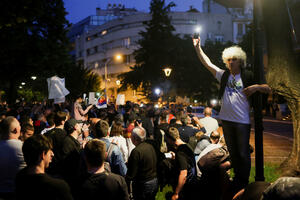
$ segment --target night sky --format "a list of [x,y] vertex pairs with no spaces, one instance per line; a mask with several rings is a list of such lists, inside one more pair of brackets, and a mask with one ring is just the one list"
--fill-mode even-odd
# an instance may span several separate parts
[[[65,4],[66,12],[67,10],[68,14],[66,17],[69,22],[74,23],[78,22],[88,16],[97,14],[96,13],[96,7],[101,7],[99,8],[104,9],[107,7],[108,3],[115,4],[124,4],[126,8],[135,8],[140,11],[142,11],[149,12],[150,0],[64,0]],[[176,5],[176,7],[172,8],[172,11],[187,11],[191,5],[200,11],[202,10],[202,0],[173,0],[173,1]],[[166,0],[166,4],[167,3],[171,2],[171,0]]]

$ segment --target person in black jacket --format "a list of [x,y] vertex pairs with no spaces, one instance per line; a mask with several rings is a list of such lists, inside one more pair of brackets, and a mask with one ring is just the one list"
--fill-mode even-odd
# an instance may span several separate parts
[[18,173],[16,179],[16,195],[17,199],[26,199],[37,200],[41,199],[50,200],[56,199],[63,200],[73,200],[70,189],[68,185],[64,180],[53,178],[45,173],[45,169],[48,167],[53,157],[52,147],[51,143],[48,138],[42,135],[34,135],[26,140],[23,145],[22,149],[27,166]]
[[101,199],[120,200],[129,200],[128,189],[125,180],[122,176],[112,173],[105,171],[104,165],[106,150],[105,142],[98,139],[91,140],[85,145],[84,152],[85,159],[89,176],[84,182],[80,190],[80,199],[94,200],[101,198]]

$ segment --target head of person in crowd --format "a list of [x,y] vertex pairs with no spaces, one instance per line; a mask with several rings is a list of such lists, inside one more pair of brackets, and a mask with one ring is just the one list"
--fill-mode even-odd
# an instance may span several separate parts
[[21,134],[20,138],[23,142],[24,141],[30,137],[34,135],[34,126],[30,124],[24,124],[23,126],[22,124],[21,130]]
[[167,110],[162,110],[160,113],[159,118],[160,116],[159,120],[160,118],[160,124],[167,123],[167,118],[168,114]]
[[84,157],[89,171],[95,168],[98,168],[104,166],[104,162],[106,158],[106,146],[104,142],[98,139],[93,139],[89,141],[88,141],[84,148]]
[[38,166],[39,165],[44,169],[48,168],[50,163],[51,162],[54,155],[52,151],[52,145],[50,141],[46,136],[37,134],[31,137],[24,141],[24,143],[22,149],[24,157],[24,159],[28,167]]
[[82,94],[80,94],[76,96],[75,102],[80,103],[80,105],[83,101]]
[[56,126],[55,125],[54,119],[55,117],[55,113],[51,112],[53,113],[48,114],[46,118],[49,128]]
[[90,125],[90,129],[94,134],[95,132],[95,126],[97,123],[98,122],[102,119],[96,118],[90,118],[89,121]]
[[139,115],[142,117],[147,117],[147,111],[145,107],[140,107],[139,110]]
[[153,106],[149,108],[147,113],[147,117],[152,118],[156,117],[155,116],[155,110]]
[[174,147],[176,147],[176,141],[181,139],[180,138],[180,137],[178,129],[174,127],[170,127],[168,130],[168,132],[166,134],[167,143]]
[[182,124],[181,119],[183,117],[184,113],[182,110],[180,110],[175,113],[176,123],[178,123]]
[[205,117],[211,117],[212,115],[212,108],[208,107],[205,108],[203,113]]
[[246,54],[242,49],[241,47],[237,46],[231,46],[233,47],[225,48],[222,54],[222,58],[224,63],[226,66],[230,71],[235,70],[238,68],[240,69],[246,67],[246,62],[247,58]]
[[32,119],[29,115],[23,114],[25,115],[21,115],[20,119],[20,123],[21,125],[25,124],[29,124],[33,125],[33,120]]
[[128,116],[128,121],[130,124],[135,123],[136,119],[135,115],[131,114]]
[[173,125],[177,124],[176,123],[176,118],[174,118],[170,120],[170,126]]
[[0,126],[0,138],[1,140],[18,139],[20,136],[21,127],[19,122],[15,117],[9,116],[7,117],[1,121]]
[[181,117],[181,121],[184,126],[186,126],[192,123],[192,121],[188,114],[183,114]]
[[99,109],[98,114],[98,118],[100,118],[102,120],[108,121],[108,115],[105,109]]
[[145,141],[146,137],[146,130],[144,128],[140,127],[136,127],[132,130],[131,139],[132,143],[136,146]]
[[123,136],[124,131],[123,124],[119,122],[117,122],[113,124],[111,129],[110,134],[111,137],[116,136],[121,136],[119,135]]
[[195,133],[195,138],[196,136],[197,140],[200,140],[201,136],[203,136],[205,133],[202,131],[198,131],[200,132]]
[[101,138],[106,137],[108,136],[109,126],[108,122],[104,120],[102,120],[98,121],[95,125],[95,129],[94,136],[97,138]]
[[122,114],[118,114],[116,115],[115,115],[114,119],[114,123],[119,123],[123,124],[124,122],[124,118]]
[[133,110],[135,113],[139,113],[140,109],[140,106],[138,104],[134,104],[133,106]]
[[78,121],[73,118],[72,118],[68,120],[67,120],[64,125],[64,128],[67,134],[69,135],[73,135],[78,137],[82,132],[81,131],[81,126],[78,122]]
[[190,114],[194,111],[193,110],[192,106],[187,106],[186,110],[188,114]]
[[57,111],[54,117],[54,122],[56,127],[59,126],[64,125],[65,121],[66,123],[67,117],[67,113],[62,111],[58,111],[58,113]]
[[6,111],[1,111],[0,114],[0,122],[4,119],[6,118]]
[[220,138],[220,133],[217,131],[213,131],[210,136],[210,141],[211,139],[212,144],[217,144],[219,142]]

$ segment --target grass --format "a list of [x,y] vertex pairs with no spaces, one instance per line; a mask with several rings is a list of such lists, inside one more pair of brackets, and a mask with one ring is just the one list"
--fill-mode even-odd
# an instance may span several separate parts
[[[278,169],[279,165],[271,164],[267,164],[264,166],[264,170],[265,182],[271,182],[269,183],[273,182],[279,178],[280,174]],[[250,183],[255,181],[255,167],[251,167],[250,176],[249,181]]]
[[[279,165],[271,164],[266,164],[264,167],[264,171],[265,181],[268,182],[273,182],[279,178],[280,174],[278,169]],[[168,192],[172,192],[172,187],[170,186],[165,186],[162,191],[159,191],[156,196],[156,200],[165,200],[165,194]],[[255,181],[255,168],[254,166],[252,167],[251,168],[249,180],[250,183]],[[230,176],[233,177],[233,171],[231,170]]]

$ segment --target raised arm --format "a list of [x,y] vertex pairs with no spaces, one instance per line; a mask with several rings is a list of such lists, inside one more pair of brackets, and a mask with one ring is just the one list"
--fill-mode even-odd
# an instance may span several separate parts
[[212,73],[214,77],[216,76],[216,72],[219,68],[213,64],[207,56],[203,51],[201,47],[201,41],[200,37],[198,38],[193,38],[193,44],[196,51],[198,57],[204,66]]

